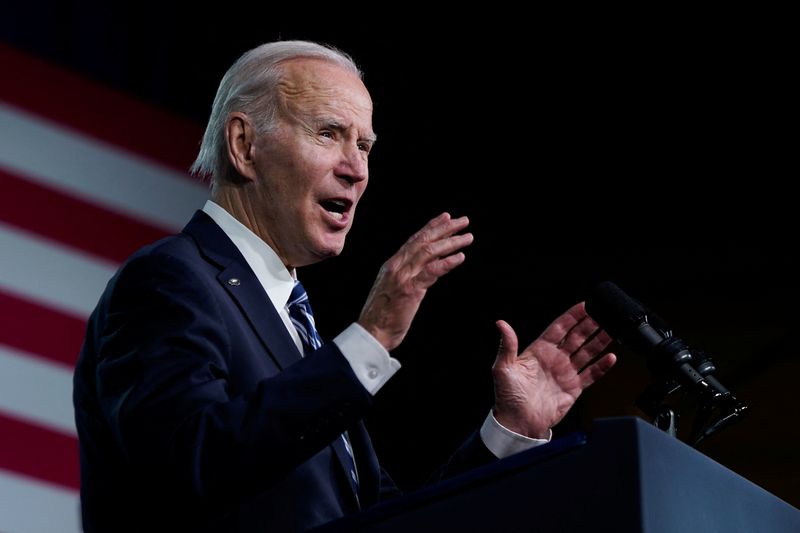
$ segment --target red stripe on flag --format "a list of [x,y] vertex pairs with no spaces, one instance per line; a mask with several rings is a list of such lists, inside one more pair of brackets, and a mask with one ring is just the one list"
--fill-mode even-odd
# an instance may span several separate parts
[[204,127],[196,123],[132,98],[122,93],[86,80],[64,69],[0,43],[0,62],[6,74],[0,86],[0,99],[44,117],[64,124],[99,139],[112,143],[180,170],[188,176],[188,170],[197,154]]
[[0,220],[12,225],[95,255],[120,263],[141,246],[152,242],[170,233],[145,222],[134,220],[118,213],[87,201],[37,184],[0,169],[0,188],[4,191]]
[[84,320],[64,314],[54,310],[0,291],[0,314],[3,324],[0,328],[0,343],[22,351],[40,356],[51,361],[60,363],[72,368],[76,362],[84,337],[86,324]]
[[79,455],[77,438],[62,434],[0,414],[0,469],[11,471],[53,483],[70,489],[79,490]]

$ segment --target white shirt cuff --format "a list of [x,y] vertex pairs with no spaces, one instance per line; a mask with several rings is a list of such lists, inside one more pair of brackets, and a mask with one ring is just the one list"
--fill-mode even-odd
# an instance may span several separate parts
[[358,323],[353,323],[333,340],[350,364],[356,376],[366,389],[373,395],[399,370],[401,366],[398,360],[391,357],[384,347],[362,327]]
[[552,438],[552,429],[547,439],[542,439],[532,438],[519,434],[508,429],[501,425],[490,410],[489,416],[486,419],[480,430],[480,436],[483,442],[492,453],[497,457],[501,459],[509,456],[549,442]]

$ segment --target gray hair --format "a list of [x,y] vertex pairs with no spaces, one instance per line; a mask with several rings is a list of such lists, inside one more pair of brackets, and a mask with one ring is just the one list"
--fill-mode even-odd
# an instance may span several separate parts
[[280,66],[285,61],[301,58],[319,59],[331,62],[353,72],[362,78],[363,74],[350,55],[332,46],[308,41],[290,40],[265,43],[244,53],[228,70],[223,77],[217,91],[198,155],[190,170],[193,174],[211,179],[212,185],[224,181],[236,182],[239,177],[228,160],[224,130],[227,117],[233,112],[242,112],[253,118],[259,135],[270,131],[276,125],[278,104],[277,89],[282,73]]

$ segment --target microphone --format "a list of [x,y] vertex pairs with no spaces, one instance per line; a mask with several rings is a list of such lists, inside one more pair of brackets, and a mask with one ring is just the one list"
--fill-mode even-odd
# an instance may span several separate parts
[[612,282],[602,282],[596,286],[593,292],[586,302],[587,313],[613,338],[622,345],[629,345],[636,351],[642,351],[650,355],[655,368],[660,371],[678,370],[676,376],[684,385],[706,389],[711,388],[703,375],[692,366],[693,356],[686,343],[678,337],[672,336],[671,330],[659,319],[647,311],[640,303],[629,296]]
[[647,353],[652,369],[667,380],[645,392],[640,399],[640,404],[655,416],[663,399],[684,386],[698,393],[703,401],[703,410],[705,415],[717,406],[724,411],[717,422],[699,436],[695,443],[741,416],[748,407],[736,399],[712,374],[716,371],[715,365],[704,352],[693,349],[683,340],[673,335],[671,328],[661,319],[623,291],[613,283],[606,281],[597,285],[586,301],[586,311],[612,338],[622,345],[629,345],[633,350]]

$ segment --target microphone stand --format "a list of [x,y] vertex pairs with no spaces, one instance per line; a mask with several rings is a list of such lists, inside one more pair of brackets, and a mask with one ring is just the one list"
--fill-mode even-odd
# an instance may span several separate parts
[[693,428],[690,444],[695,446],[708,437],[734,422],[742,418],[748,409],[747,405],[739,400],[727,390],[722,391],[713,385],[716,380],[711,376],[707,376],[708,381],[712,383],[713,394],[707,394],[701,397],[701,406]]
[[653,382],[637,399],[636,404],[640,409],[652,419],[655,426],[664,431],[671,436],[677,437],[677,427],[678,413],[675,408],[670,406],[665,403],[665,399],[681,388],[681,385],[672,378],[668,378],[664,380]]
[[[748,409],[747,405],[739,400],[712,375],[717,370],[711,360],[704,353],[696,351],[691,353],[685,343],[674,337],[668,337],[661,348],[662,352],[672,353],[672,357],[666,359],[671,364],[665,364],[663,356],[651,358],[651,368],[659,379],[649,385],[637,400],[637,406],[651,418],[655,426],[672,436],[677,436],[677,421],[680,416],[676,408],[669,405],[666,400],[682,389],[693,395],[700,405],[695,417],[688,441],[691,446],[695,447],[704,439],[742,418]],[[689,366],[689,363],[697,359],[696,367]]]

